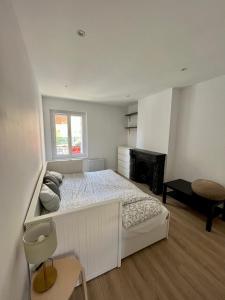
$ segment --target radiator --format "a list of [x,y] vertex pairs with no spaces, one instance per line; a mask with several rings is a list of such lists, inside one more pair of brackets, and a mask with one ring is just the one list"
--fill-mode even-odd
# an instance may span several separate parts
[[83,169],[86,172],[90,172],[95,171],[104,170],[104,164],[105,166],[104,158],[97,158],[95,159],[88,159],[84,160]]

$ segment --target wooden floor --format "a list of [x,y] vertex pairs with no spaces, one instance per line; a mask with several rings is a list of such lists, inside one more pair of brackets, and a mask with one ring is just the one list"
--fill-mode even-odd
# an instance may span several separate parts
[[[169,239],[161,241],[123,260],[122,265],[120,269],[115,269],[93,280],[88,282],[88,286],[89,300],[181,300],[185,299],[196,300],[200,299],[209,300],[225,300],[225,222],[219,219],[214,220],[213,228],[211,233],[205,231],[205,218],[201,215],[189,208],[170,198],[169,197],[167,207],[171,213]],[[84,298],[80,287],[75,290],[72,299],[80,300]],[[141,185],[142,189],[146,191],[146,186]]]

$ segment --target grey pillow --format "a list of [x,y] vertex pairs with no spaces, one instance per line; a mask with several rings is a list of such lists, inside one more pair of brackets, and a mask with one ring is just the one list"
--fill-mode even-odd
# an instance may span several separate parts
[[48,179],[45,181],[45,185],[49,187],[52,191],[58,195],[60,199],[60,191],[58,185],[57,185],[52,181]]
[[59,196],[52,191],[47,185],[43,184],[39,195],[39,198],[43,207],[48,211],[51,212],[56,211],[58,210],[60,205],[60,201]]
[[52,181],[53,182],[58,186],[60,185],[60,183],[58,179],[48,171],[47,171],[44,177],[44,183],[48,180]]
[[55,171],[49,171],[49,173],[58,179],[59,183],[62,183],[63,177],[64,176],[60,173]]

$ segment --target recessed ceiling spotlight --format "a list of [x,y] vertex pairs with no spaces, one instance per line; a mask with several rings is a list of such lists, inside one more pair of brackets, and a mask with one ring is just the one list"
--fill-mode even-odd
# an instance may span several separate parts
[[84,30],[80,29],[77,31],[77,34],[81,37],[85,37],[86,36],[86,32]]
[[187,71],[189,69],[187,67],[183,67],[181,70],[183,73],[183,71]]

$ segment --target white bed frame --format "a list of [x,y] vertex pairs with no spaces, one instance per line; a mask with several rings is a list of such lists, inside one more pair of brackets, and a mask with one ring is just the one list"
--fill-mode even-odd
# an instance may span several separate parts
[[79,173],[83,172],[83,159],[78,160],[57,161],[47,162],[43,167],[36,186],[25,221],[25,228],[29,227],[36,223],[42,222],[47,220],[51,220],[55,222],[56,226],[58,244],[55,256],[61,255],[65,253],[72,252],[79,258],[85,269],[87,280],[94,278],[116,267],[120,267],[122,258],[127,256],[163,238],[168,238],[169,217],[166,222],[152,232],[141,235],[138,240],[133,241],[128,241],[122,238],[122,209],[121,202],[118,200],[96,203],[80,208],[75,208],[62,212],[55,212],[44,215],[40,215],[39,195],[43,180],[46,170],[57,171],[61,173]]
[[[122,229],[121,255],[122,258],[124,258],[159,241],[163,239],[168,238],[170,214],[168,210],[164,215],[165,216],[163,220],[163,221],[158,223],[157,226],[153,226],[153,227],[148,225],[148,230],[146,225],[145,230],[144,232],[135,232],[135,229],[131,234],[123,228]],[[140,224],[136,226],[134,226],[136,230]]]

